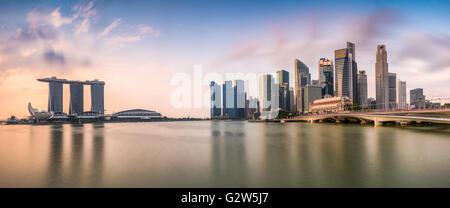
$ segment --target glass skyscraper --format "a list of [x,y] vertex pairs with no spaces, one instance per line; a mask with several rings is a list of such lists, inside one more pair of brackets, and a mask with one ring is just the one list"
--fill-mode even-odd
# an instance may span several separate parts
[[303,62],[298,59],[295,59],[294,65],[295,69],[295,85],[296,97],[297,101],[296,103],[298,112],[303,112],[303,105],[302,87],[307,86],[305,85],[311,84],[311,74],[309,73],[309,69]]
[[210,105],[211,103],[210,112],[211,110],[210,114],[211,118],[216,118],[221,116],[221,92],[220,85],[219,85],[213,81],[210,84]]
[[281,71],[277,71],[277,76],[279,88],[279,105],[281,110],[286,111],[290,111],[290,102],[289,83],[289,72],[288,72],[284,70],[279,70]]
[[355,59],[355,46],[353,43],[347,42],[347,48],[335,50],[335,96],[342,97],[347,97],[352,98],[353,102],[357,101],[357,65]]
[[396,77],[396,73],[388,73],[388,83],[389,105],[389,109],[396,109],[397,107],[397,97],[396,92],[397,94],[397,88],[396,84],[397,82]]
[[367,76],[365,71],[364,70],[360,70],[358,74],[358,89],[357,87],[358,93],[358,99],[357,104],[358,104],[364,107],[367,107],[368,105],[367,101],[368,97],[368,93],[367,86],[368,88],[367,81]]
[[319,84],[322,88],[322,94],[323,96],[327,95],[334,96],[334,83],[333,66],[333,61],[325,58],[321,58],[319,61]]

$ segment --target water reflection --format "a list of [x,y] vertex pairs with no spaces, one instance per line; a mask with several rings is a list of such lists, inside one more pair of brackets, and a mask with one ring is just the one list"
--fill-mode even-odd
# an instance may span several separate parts
[[222,187],[239,185],[237,186],[245,186],[247,170],[247,164],[245,146],[245,122],[235,122],[230,123],[218,122],[212,122],[211,125],[212,149],[211,147],[212,155],[211,161],[212,173],[212,183],[216,186]]
[[[50,137],[50,148],[48,173],[48,187],[63,187],[68,186],[72,187],[95,186],[102,186],[103,174],[104,152],[104,124],[92,124],[92,129],[87,127],[89,125],[77,124],[68,126],[58,125],[51,126]],[[65,149],[64,146],[64,131],[68,131],[70,128],[70,147]],[[89,155],[88,149],[91,149],[91,161],[86,161]],[[91,145],[85,141],[89,141],[88,136],[93,139]]]
[[62,125],[53,125],[51,126],[50,137],[50,148],[48,174],[48,185],[51,187],[61,184],[62,178],[62,173],[63,151],[63,138]]

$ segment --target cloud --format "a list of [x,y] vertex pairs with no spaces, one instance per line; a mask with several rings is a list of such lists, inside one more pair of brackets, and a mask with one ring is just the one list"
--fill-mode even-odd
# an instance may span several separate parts
[[58,53],[51,49],[50,49],[43,54],[43,58],[46,63],[51,64],[55,64],[64,65],[66,63],[64,55],[62,53]]
[[75,32],[75,34],[87,33],[88,32],[92,17],[96,15],[97,11],[94,9],[94,3],[95,2],[91,1],[86,4],[80,3],[75,6],[71,9],[75,11],[74,18],[80,18],[82,19],[80,23],[74,28]]
[[117,27],[120,24],[121,18],[118,18],[116,19],[101,32],[98,36],[98,37],[102,37],[108,35],[110,31]]
[[140,24],[142,25],[138,25],[134,32],[135,33],[129,34],[131,33],[125,34],[117,35],[110,38],[105,42],[105,45],[112,46],[123,46],[124,44],[136,42],[141,40],[147,35],[157,38],[161,35],[159,30],[154,30],[152,27],[144,25]]

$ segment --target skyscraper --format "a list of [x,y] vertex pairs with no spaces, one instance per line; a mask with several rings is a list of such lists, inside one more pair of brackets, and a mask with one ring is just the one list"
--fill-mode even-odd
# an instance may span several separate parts
[[398,88],[397,94],[398,108],[401,109],[407,109],[406,96],[406,81],[404,81],[398,80],[397,85],[397,90]]
[[302,87],[306,86],[306,85],[311,83],[311,75],[309,72],[309,68],[302,62],[298,59],[295,59],[294,65],[295,69],[295,84],[296,98],[297,102],[296,103],[298,112],[302,112],[303,111],[303,107],[302,103],[303,103],[302,99],[303,99],[301,91]]
[[210,86],[210,105],[211,103],[210,112],[211,110],[210,114],[211,118],[216,118],[221,116],[221,92],[220,85],[219,85],[213,81],[211,81]]
[[347,48],[335,50],[335,96],[342,97],[347,97],[351,98],[354,102],[358,100],[357,95],[357,65],[355,59],[355,46],[352,42],[347,42]]
[[357,104],[362,105],[360,106],[366,107],[368,106],[367,99],[368,92],[367,89],[367,76],[364,70],[360,70],[358,76],[358,89],[357,87],[358,93],[358,99]]
[[284,70],[279,70],[278,72],[277,70],[277,75],[278,83],[280,86],[283,85],[287,85],[287,88],[289,88],[289,72]]
[[231,118],[238,119],[245,119],[247,114],[246,109],[246,100],[245,85],[243,80],[234,80],[234,86],[233,84],[234,94],[234,104],[233,109],[231,114]]
[[397,107],[397,94],[396,96],[397,88],[396,84],[397,82],[396,77],[396,73],[388,73],[388,77],[389,99],[389,109],[396,109]]
[[70,84],[70,96],[69,113],[70,115],[77,114],[84,112],[84,93],[83,84],[77,83],[74,83]]
[[290,111],[290,102],[289,83],[289,72],[288,72],[284,70],[279,70],[281,71],[277,71],[277,76],[279,88],[279,103],[280,109],[286,111]]
[[225,81],[222,88],[223,92],[223,103],[222,107],[223,113],[222,115],[226,118],[230,118],[232,111],[234,107],[234,92],[233,85],[232,81]]
[[265,111],[269,111],[271,110],[272,94],[272,85],[273,79],[271,74],[261,74],[260,77],[259,97],[260,105],[260,110],[261,112]]
[[356,53],[355,44],[350,42],[347,42],[347,47],[349,56],[351,60],[351,70],[352,87],[352,91],[353,97],[349,97],[352,98],[354,102],[359,100],[358,95],[358,89],[357,78],[358,72],[356,60]]
[[417,108],[421,108],[425,107],[425,95],[423,93],[423,89],[421,88],[418,88],[410,90],[410,103],[411,107]]
[[102,114],[104,114],[104,84],[97,81],[99,80],[94,80],[94,82],[97,82],[99,83],[93,83],[91,86],[91,111],[94,112]]
[[322,92],[323,96],[327,95],[334,96],[334,85],[333,66],[333,61],[325,58],[321,58],[319,61],[319,84],[322,88]]
[[295,112],[297,109],[296,104],[295,91],[293,87],[291,87],[289,88],[290,100],[290,110],[291,112]]
[[[52,112],[56,113],[60,113],[63,112],[63,83],[59,82],[49,82],[49,93],[48,108],[48,112],[52,111]],[[54,77],[52,77],[52,79],[57,79]]]
[[389,106],[389,84],[388,71],[387,54],[385,45],[378,45],[377,47],[376,58],[375,70],[376,78],[376,103],[377,109],[387,109]]

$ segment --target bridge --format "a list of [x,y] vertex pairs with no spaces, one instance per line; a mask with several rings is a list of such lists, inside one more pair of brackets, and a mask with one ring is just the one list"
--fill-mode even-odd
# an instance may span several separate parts
[[316,122],[334,122],[339,123],[343,122],[364,123],[374,123],[374,126],[379,126],[385,123],[399,123],[402,125],[406,125],[412,123],[429,123],[446,124],[450,124],[450,108],[439,108],[437,109],[418,109],[410,110],[388,111],[362,112],[350,112],[327,114],[318,114],[304,115],[296,117],[284,119],[280,119],[280,122],[293,122],[300,121],[313,123]]

